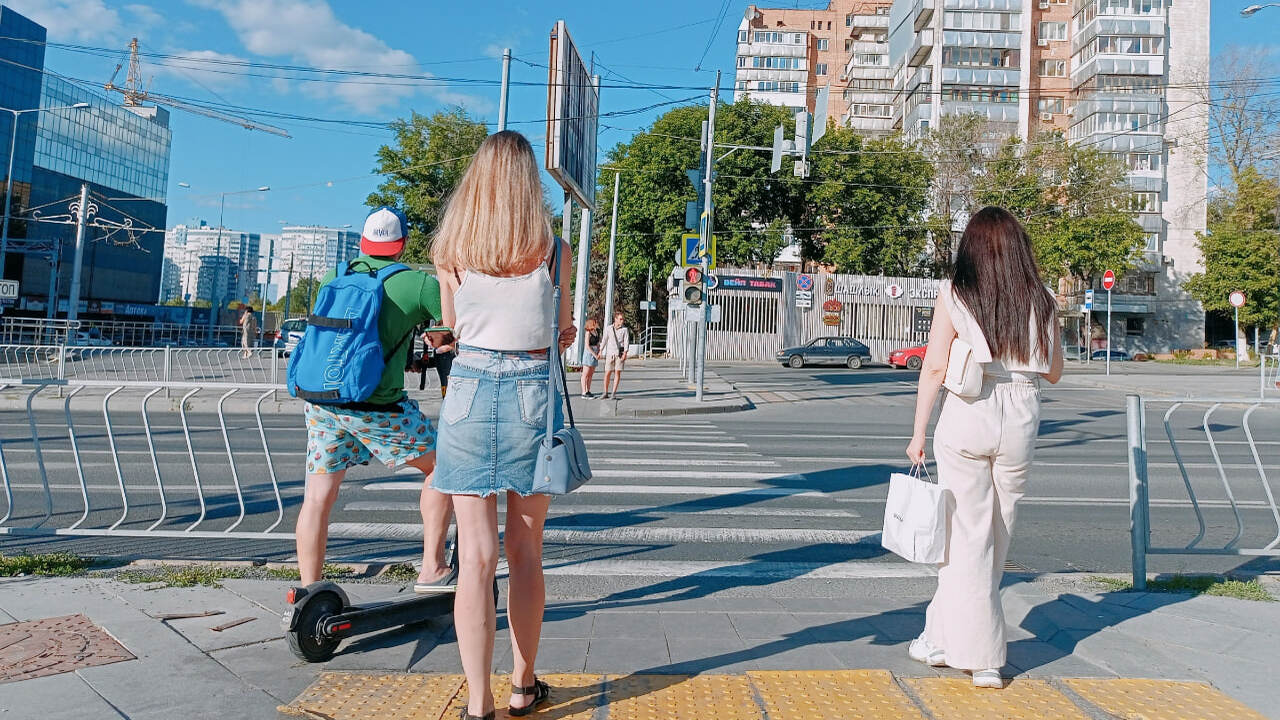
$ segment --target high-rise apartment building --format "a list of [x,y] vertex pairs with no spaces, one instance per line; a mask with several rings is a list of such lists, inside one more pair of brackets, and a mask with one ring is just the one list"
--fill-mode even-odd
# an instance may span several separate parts
[[[1205,229],[1207,174],[1201,164],[1208,137],[1207,115],[1197,88],[1208,74],[1209,0],[893,0],[879,3],[832,0],[824,10],[770,9],[750,5],[738,32],[736,95],[813,112],[816,89],[831,82],[828,117],[865,133],[899,132],[916,139],[950,115],[975,114],[987,120],[993,144],[1003,135],[1017,135],[1031,142],[1044,132],[1059,132],[1069,140],[1110,153],[1126,163],[1135,218],[1147,235],[1140,267],[1122,278],[1113,296],[1113,344],[1140,351],[1198,346],[1204,336],[1204,312],[1181,287],[1202,265],[1195,235]],[[1085,287],[1066,289],[1067,312],[1076,312]],[[843,68],[827,81],[819,70],[829,71],[832,62]]]
[[178,299],[188,303],[204,302],[218,304],[235,301],[249,301],[258,291],[258,272],[261,238],[260,234],[224,228],[210,227],[202,222],[197,226],[178,225],[166,231],[164,250],[164,273],[159,286],[167,293],[178,293],[159,297],[160,303]]
[[314,225],[310,226],[283,226],[276,252],[276,268],[286,270],[292,263],[295,281],[299,278],[319,277],[329,270],[336,268],[339,263],[353,259],[359,255],[360,234],[345,228],[338,228]]

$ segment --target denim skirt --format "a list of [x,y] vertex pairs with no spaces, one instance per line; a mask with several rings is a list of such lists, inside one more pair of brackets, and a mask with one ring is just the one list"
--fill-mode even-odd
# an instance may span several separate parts
[[[531,496],[538,449],[547,431],[548,376],[549,364],[545,353],[493,351],[461,345],[453,362],[448,389],[440,411],[435,474],[432,487],[441,492],[486,497],[505,490]],[[559,429],[563,422],[563,407],[557,401],[553,428]]]

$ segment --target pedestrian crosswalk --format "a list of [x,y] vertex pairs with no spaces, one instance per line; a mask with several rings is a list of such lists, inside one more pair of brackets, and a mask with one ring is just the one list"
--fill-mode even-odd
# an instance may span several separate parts
[[[756,430],[761,437],[742,437],[711,420],[696,419],[661,422],[602,418],[579,422],[590,451],[594,480],[574,493],[553,501],[544,533],[549,583],[625,577],[633,581],[678,577],[826,579],[865,577],[919,577],[930,573],[886,555],[879,545],[880,510],[867,502],[881,491],[859,492],[853,482],[840,482],[840,474],[810,462],[792,463],[752,447],[758,440],[785,441],[787,434]],[[334,537],[414,539],[422,536],[417,500],[422,481],[409,473],[370,481],[344,491],[330,526]],[[842,465],[837,456],[825,464]]]

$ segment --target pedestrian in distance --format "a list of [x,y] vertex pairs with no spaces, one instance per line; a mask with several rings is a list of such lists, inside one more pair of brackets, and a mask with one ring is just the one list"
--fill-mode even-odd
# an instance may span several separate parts
[[590,399],[596,397],[591,390],[595,371],[599,363],[601,347],[601,341],[600,324],[594,317],[585,322],[584,327],[586,335],[586,343],[582,360],[581,394],[584,399]]
[[946,376],[952,352],[968,352],[956,339],[972,347],[972,359],[981,364],[983,378],[977,395],[962,397],[950,391],[946,394],[935,431],[933,448],[940,485],[947,490],[947,537],[945,561],[939,566],[937,591],[927,609],[924,632],[910,644],[909,655],[919,662],[971,671],[975,687],[1003,688],[1000,669],[1006,662],[1006,627],[998,593],[1018,504],[1026,489],[1039,423],[1041,378],[1056,384],[1062,375],[1063,361],[1056,302],[1040,278],[1027,233],[1013,215],[998,207],[986,207],[972,217],[961,239],[951,279],[940,286],[918,391],[913,435],[905,453],[913,464],[924,464],[927,431],[935,401]]
[[605,370],[604,393],[602,397],[606,399],[612,398],[616,400],[621,378],[629,352],[631,341],[630,331],[625,325],[624,315],[620,312],[615,312],[612,326],[605,330],[603,345]]
[[[308,401],[304,409],[308,435],[304,497],[296,528],[299,568],[304,585],[320,580],[325,554],[329,516],[347,469],[376,460],[391,468],[412,466],[425,475],[420,501],[424,530],[424,563],[414,588],[418,593],[452,589],[455,579],[444,557],[450,506],[448,497],[431,489],[435,457],[436,432],[432,423],[403,389],[410,337],[419,325],[441,315],[440,286],[432,275],[395,265],[407,244],[408,222],[401,211],[384,206],[372,212],[365,221],[361,239],[361,255],[340,267],[346,276],[362,273],[381,278],[383,297],[376,320],[378,343],[386,365],[371,394],[361,400],[336,404]],[[306,336],[290,361],[290,382],[293,386],[294,366],[307,363]],[[327,285],[339,277],[335,269],[323,276],[315,305],[319,307]],[[329,314],[350,317],[343,308],[329,308]]]
[[253,339],[257,336],[257,319],[252,308],[246,304],[242,303],[240,305],[241,314],[238,320],[241,330],[241,346],[242,348],[241,357],[246,359],[252,356]]
[[491,588],[498,564],[497,495],[505,492],[507,516],[502,540],[509,568],[508,613],[514,668],[508,714],[522,717],[547,700],[550,690],[534,673],[545,603],[545,587],[542,564],[542,535],[551,497],[532,492],[538,450],[547,429],[547,402],[562,406],[548,389],[551,347],[567,348],[576,338],[568,303],[561,303],[558,318],[552,318],[555,287],[566,296],[572,271],[569,244],[553,236],[543,200],[538,163],[529,142],[519,133],[504,130],[488,137],[481,145],[451,197],[437,229],[431,253],[441,277],[444,324],[453,328],[458,342],[449,391],[441,407],[437,490],[452,494],[459,538],[460,572],[454,610],[455,629],[469,693],[464,719],[487,720],[496,717],[490,679],[496,620]]
[[449,378],[453,361],[456,355],[455,339],[452,333],[442,329],[429,329],[424,335],[424,341],[430,345],[433,358],[433,364],[439,378],[441,397],[446,397]]

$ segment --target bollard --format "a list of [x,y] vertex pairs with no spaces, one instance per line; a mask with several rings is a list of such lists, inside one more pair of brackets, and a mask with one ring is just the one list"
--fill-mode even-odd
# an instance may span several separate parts
[[1129,393],[1126,397],[1127,440],[1129,471],[1129,498],[1131,525],[1130,529],[1132,556],[1132,581],[1134,590],[1141,591],[1146,589],[1146,554],[1150,543],[1147,462],[1145,430],[1145,408],[1141,396]]

